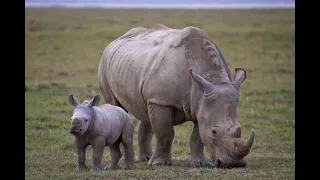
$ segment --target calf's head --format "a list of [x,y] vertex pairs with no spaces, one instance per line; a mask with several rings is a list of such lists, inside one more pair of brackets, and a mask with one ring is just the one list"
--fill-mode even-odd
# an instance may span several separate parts
[[75,107],[73,114],[71,118],[71,125],[69,131],[69,133],[73,134],[75,136],[83,135],[88,129],[92,123],[93,119],[93,115],[94,115],[92,107],[97,105],[98,104],[100,100],[100,96],[98,95],[94,96],[90,101],[86,100],[81,104],[78,101],[71,93],[68,97],[69,103]]
[[214,84],[208,81],[199,75],[190,70],[193,79],[200,87],[203,91],[203,96],[199,99],[198,108],[196,115],[198,121],[200,136],[204,144],[206,149],[210,155],[215,167],[224,167],[228,168],[237,167],[245,167],[246,163],[245,158],[249,153],[253,145],[255,133],[253,129],[249,139],[241,139],[241,127],[237,118],[237,105],[240,97],[239,92],[241,83],[246,79],[246,71],[240,68],[235,68],[236,74],[233,81],[227,81]]

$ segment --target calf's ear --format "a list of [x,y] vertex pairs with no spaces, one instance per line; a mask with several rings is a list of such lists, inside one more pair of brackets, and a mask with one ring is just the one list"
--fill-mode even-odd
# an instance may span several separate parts
[[95,106],[99,104],[100,98],[100,97],[101,96],[97,95],[93,97],[88,104],[89,107]]
[[68,99],[70,104],[74,106],[75,107],[79,104],[80,104],[75,97],[71,94],[69,94]]

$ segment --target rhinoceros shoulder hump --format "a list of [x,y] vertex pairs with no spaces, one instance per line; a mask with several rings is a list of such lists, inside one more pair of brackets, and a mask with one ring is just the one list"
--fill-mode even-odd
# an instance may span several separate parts
[[185,44],[193,38],[207,38],[208,36],[205,32],[198,28],[192,26],[188,26],[181,30],[180,35],[180,37],[176,38],[175,42],[171,43],[173,44],[169,46],[171,47],[179,47],[184,44]]
[[153,28],[153,29],[158,30],[167,30],[172,29],[162,24],[156,24]]
[[149,29],[142,27],[135,27],[137,28],[133,28],[128,31],[123,35],[118,39],[127,39],[138,35],[143,33],[147,31]]

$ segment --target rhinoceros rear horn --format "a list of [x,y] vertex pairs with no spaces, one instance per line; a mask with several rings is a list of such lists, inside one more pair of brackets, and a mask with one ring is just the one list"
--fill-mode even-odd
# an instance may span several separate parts
[[70,104],[74,106],[75,107],[79,104],[80,104],[75,97],[71,94],[69,94],[68,99]]
[[239,143],[235,150],[235,154],[239,157],[243,157],[249,154],[250,151],[253,145],[255,136],[255,132],[252,128],[252,131],[250,137],[242,143]]
[[194,81],[197,82],[204,91],[205,94],[207,94],[213,91],[215,87],[214,84],[213,84],[202,77],[196,73],[193,72],[191,67],[190,66],[189,70]]

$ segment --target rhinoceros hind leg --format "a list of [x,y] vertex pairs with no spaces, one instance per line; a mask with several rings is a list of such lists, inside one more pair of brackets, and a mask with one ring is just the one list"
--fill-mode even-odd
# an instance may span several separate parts
[[154,133],[156,138],[156,149],[148,163],[148,165],[159,166],[168,166],[172,165],[171,158],[171,149],[174,136],[173,120],[174,114],[171,108],[169,107],[160,106],[155,104],[148,104],[148,111],[149,117],[152,127]]
[[198,123],[194,123],[194,128],[192,134],[190,138],[190,149],[191,153],[190,160],[190,167],[194,168],[201,167],[205,167],[203,166],[209,167],[213,167],[213,163],[211,162],[205,157],[204,152],[204,145],[202,141],[201,140],[199,132]]
[[120,149],[122,155],[119,161],[119,163],[124,163],[125,161],[125,157],[124,153],[125,155],[125,150],[124,146],[122,142],[121,141],[119,145]]
[[119,142],[117,142],[109,146],[111,155],[111,162],[107,167],[106,165],[105,170],[110,169],[117,169],[119,168],[118,164],[119,160],[120,159],[122,155],[119,147]]
[[151,124],[141,123],[143,122],[139,121],[138,126],[138,132],[139,150],[140,150],[139,157],[139,161],[145,162],[149,160],[151,157],[153,152],[152,151],[152,139],[153,133]]
[[[135,156],[133,148],[133,139],[134,127],[132,123],[132,121],[128,120],[126,123],[122,133],[122,137],[121,138],[124,150],[124,152],[125,160],[124,158],[125,164],[124,169],[132,169],[136,167],[135,162]],[[130,118],[129,116],[128,118]]]

